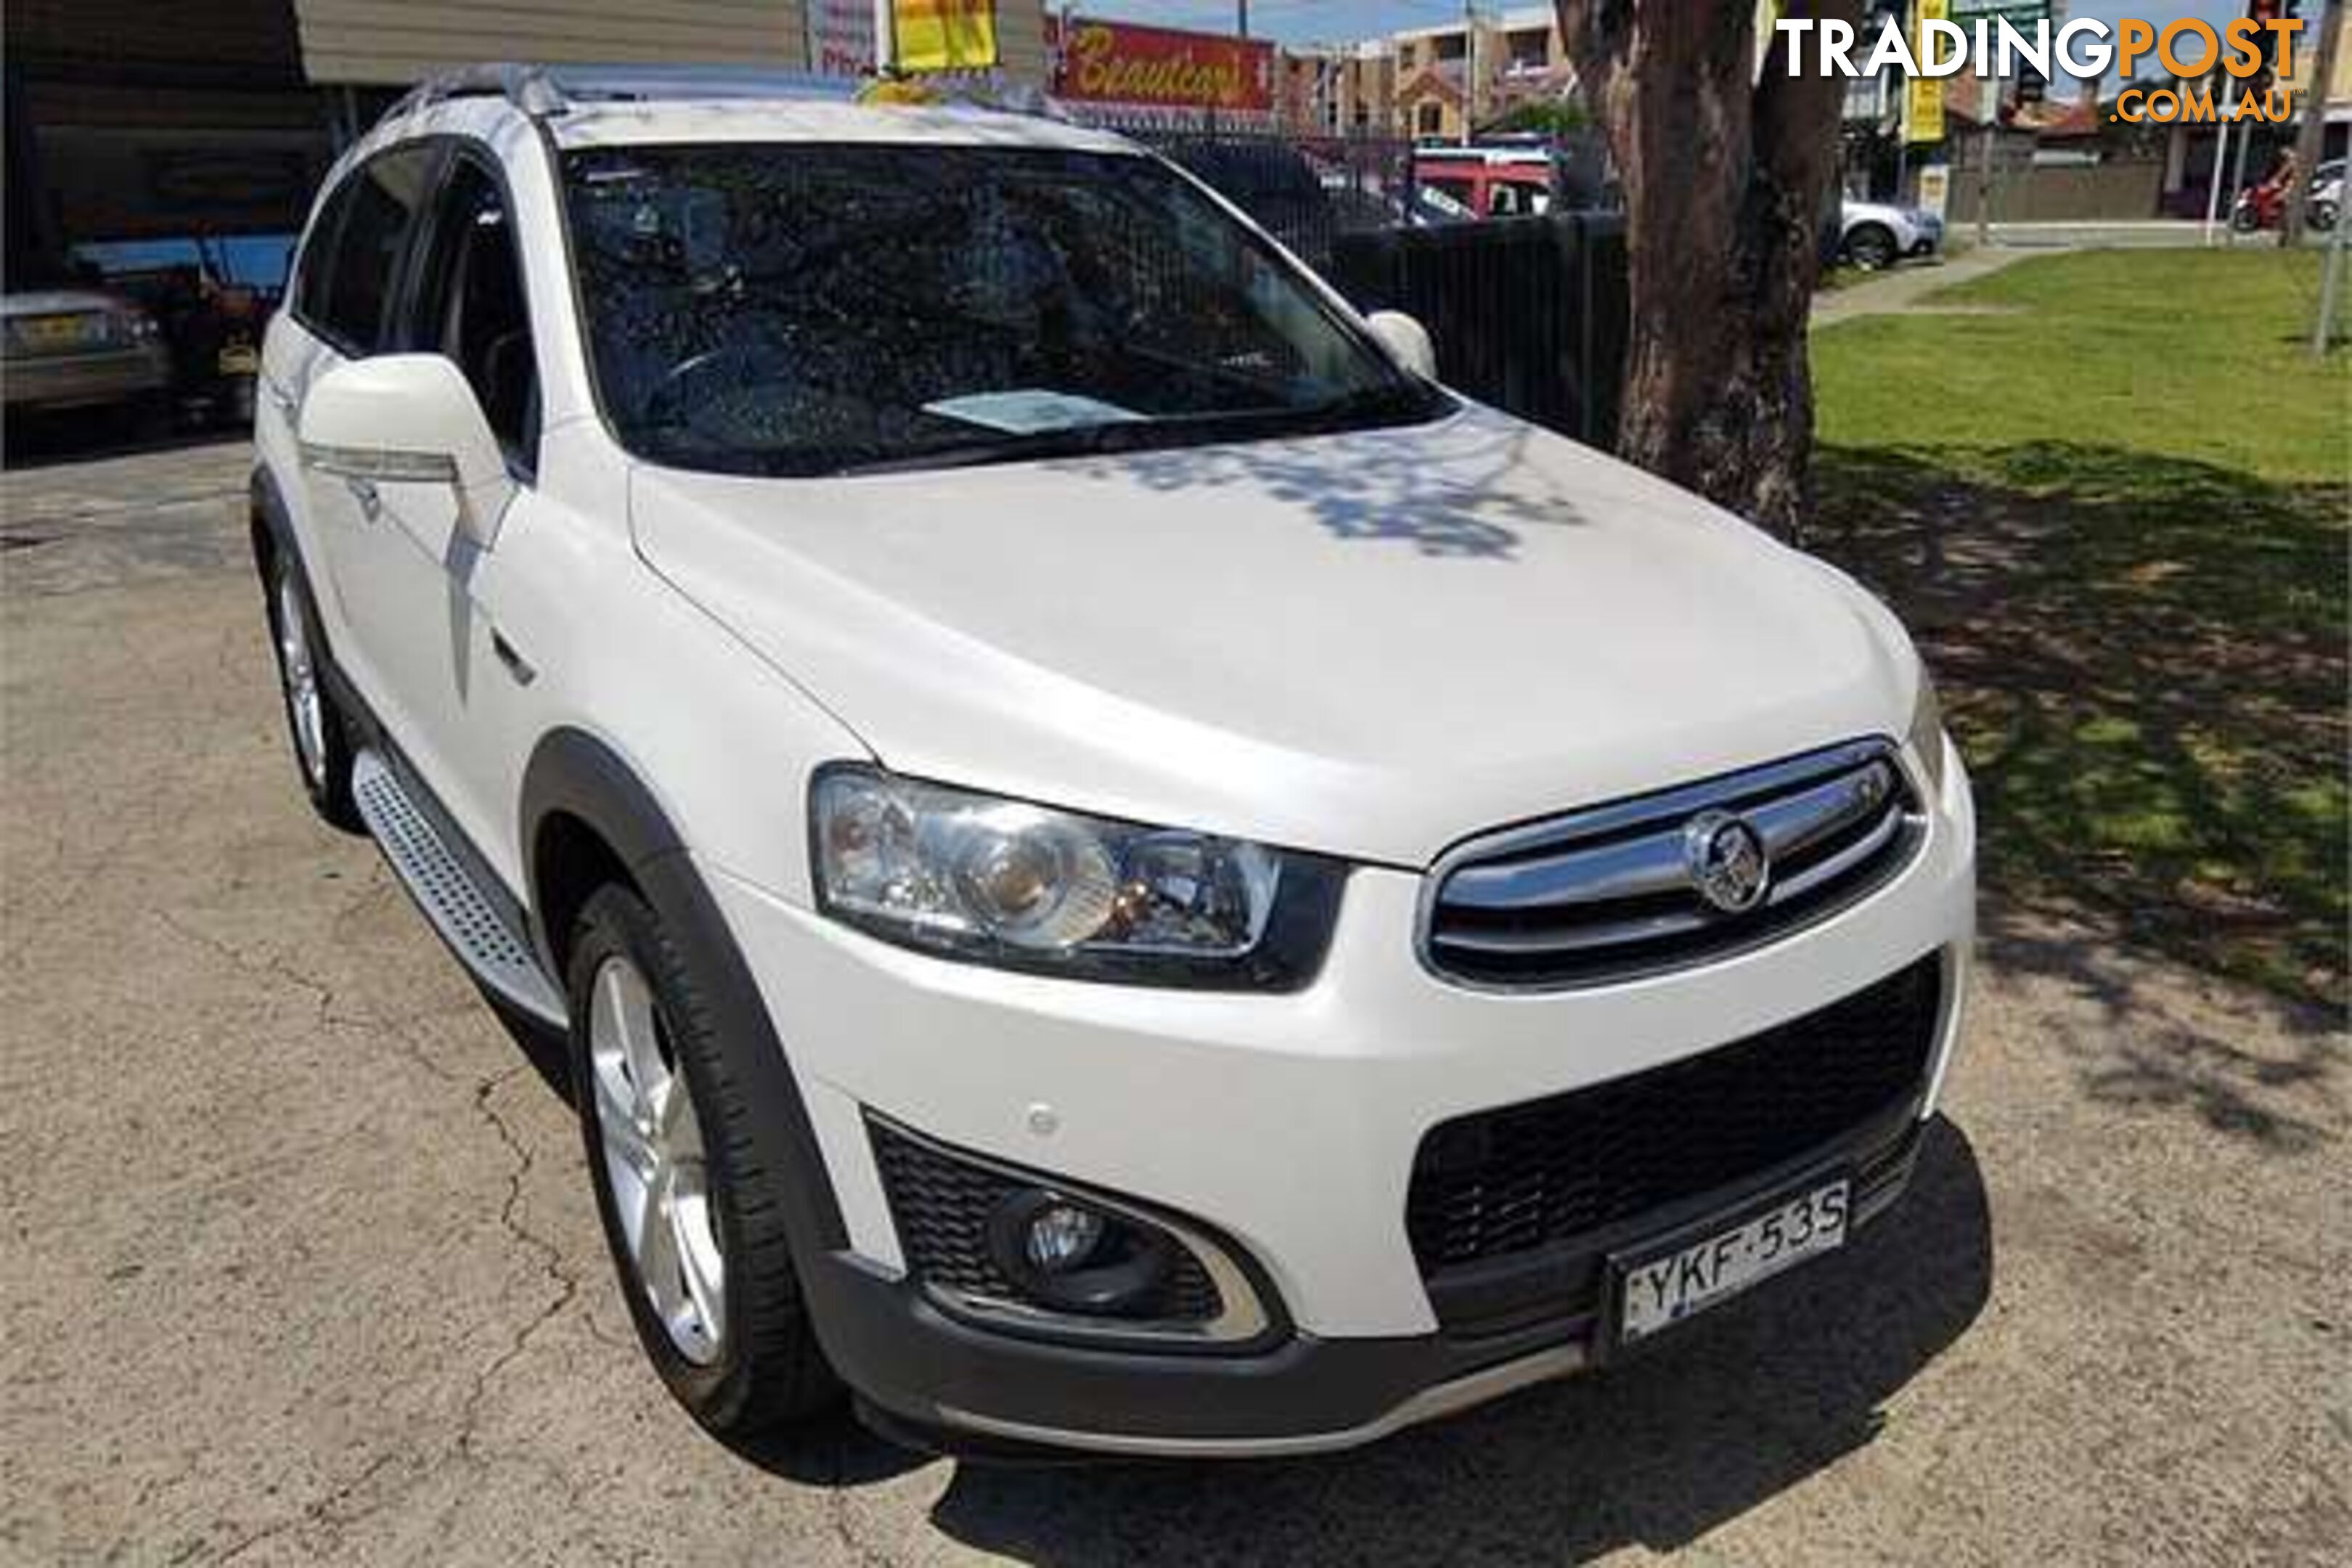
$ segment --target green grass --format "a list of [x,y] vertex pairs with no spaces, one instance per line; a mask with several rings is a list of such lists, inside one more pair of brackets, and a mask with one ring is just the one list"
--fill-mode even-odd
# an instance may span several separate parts
[[2322,257],[2317,251],[2095,251],[2032,259],[1931,296],[1927,303],[2015,313],[1864,317],[1822,332],[1815,342],[1824,445],[1930,448],[1991,446],[2088,436],[2117,448],[2200,460],[2278,482],[2346,483],[2352,468],[2352,354],[2338,352],[2323,366],[2305,353],[2319,291]]
[[1869,317],[1821,331],[1812,343],[1820,405],[1822,508],[1813,545],[1874,583],[1905,611],[1938,673],[1953,728],[1978,776],[1988,881],[2011,904],[2104,915],[2129,935],[2213,969],[2336,1005],[2345,1001],[2347,862],[2347,593],[2352,593],[2352,349],[2315,364],[2304,347],[2319,281],[2315,254],[2144,251],[2040,258],[1934,297],[1930,303],[2000,312]]

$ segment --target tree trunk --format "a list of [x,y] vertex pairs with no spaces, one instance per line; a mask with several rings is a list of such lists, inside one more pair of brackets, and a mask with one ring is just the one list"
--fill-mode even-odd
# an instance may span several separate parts
[[[2315,188],[2316,167],[2323,159],[2326,117],[2326,101],[2339,38],[2338,16],[2342,0],[2328,0],[2318,20],[2316,36],[2307,30],[2296,40],[2301,50],[2313,51],[2309,74],[2302,79],[2313,84],[2305,95],[2304,116],[2295,144],[2296,177],[2289,191],[2282,224],[2282,246],[2292,248],[2301,243],[2305,229],[2309,193]],[[2346,221],[2340,202],[2336,222]]]
[[[1755,0],[1555,0],[1567,49],[1612,146],[1626,199],[1632,323],[1618,453],[1791,540],[1810,512],[1813,417],[1806,327],[1820,266],[1822,219],[1839,169],[1843,78],[1791,77],[1777,35],[1760,79],[1755,73]],[[1785,14],[1859,21],[1859,0],[1790,0]]]

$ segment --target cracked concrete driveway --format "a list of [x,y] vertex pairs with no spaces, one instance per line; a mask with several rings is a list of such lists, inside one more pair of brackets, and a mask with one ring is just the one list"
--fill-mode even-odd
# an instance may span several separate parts
[[492,1019],[367,847],[317,826],[296,795],[241,537],[242,449],[223,446],[11,471],[0,533],[0,1558],[12,1562],[937,1563],[1562,1562],[1674,1554],[1736,1563],[2320,1561],[2352,1541],[2346,1046],[2336,1025],[1992,908],[1967,1055],[1906,1206],[1853,1250],[1693,1326],[1670,1351],[1346,1457],[1278,1465],[1009,1471],[900,1458],[839,1422],[795,1443],[739,1455],[699,1435],[643,1366],[602,1252],[569,1114],[548,1074]]

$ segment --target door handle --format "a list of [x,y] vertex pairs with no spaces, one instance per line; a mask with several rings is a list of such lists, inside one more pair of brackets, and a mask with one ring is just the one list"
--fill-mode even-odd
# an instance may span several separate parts
[[357,502],[364,520],[373,523],[380,517],[383,508],[381,498],[377,487],[372,480],[355,476],[350,476],[345,479],[346,486]]
[[494,653],[519,684],[527,686],[534,680],[537,673],[535,668],[520,655],[503,632],[494,627],[491,634],[491,643]]
[[299,414],[299,399],[293,394],[275,383],[264,382],[265,393],[273,405],[290,421]]

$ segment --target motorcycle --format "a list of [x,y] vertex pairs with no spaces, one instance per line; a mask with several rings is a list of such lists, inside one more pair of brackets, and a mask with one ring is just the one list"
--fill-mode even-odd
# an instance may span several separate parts
[[2249,234],[2275,226],[2283,221],[2285,204],[2284,188],[2267,183],[2245,188],[2238,194],[2231,213],[2230,226],[2234,233]]
[[[2248,187],[2238,194],[2231,213],[2230,226],[2234,233],[2250,234],[2283,226],[2289,188],[2267,183]],[[2341,180],[2313,192],[2305,219],[2311,229],[2321,232],[2331,231],[2338,218]]]

